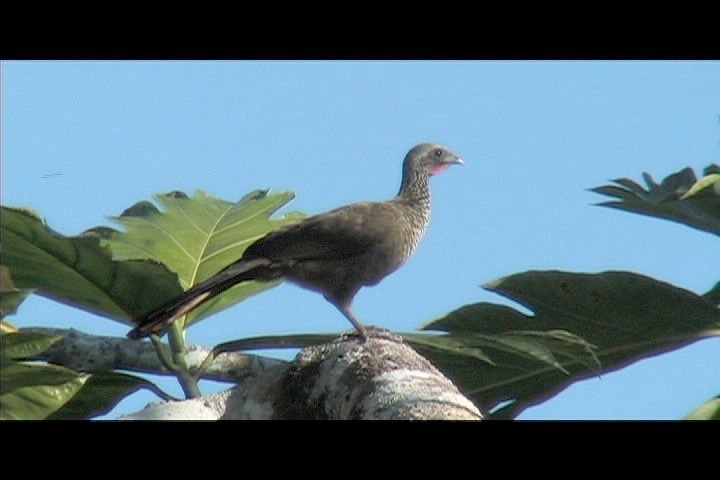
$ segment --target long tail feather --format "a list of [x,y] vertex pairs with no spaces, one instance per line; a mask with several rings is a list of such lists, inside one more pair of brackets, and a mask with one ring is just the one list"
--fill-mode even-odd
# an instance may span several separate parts
[[202,304],[237,284],[241,282],[256,279],[257,273],[256,268],[269,265],[268,259],[256,259],[248,261],[242,261],[232,264],[219,272],[215,275],[196,285],[158,309],[137,320],[137,326],[126,335],[132,339],[139,339],[153,334],[162,336],[176,319],[190,312]]

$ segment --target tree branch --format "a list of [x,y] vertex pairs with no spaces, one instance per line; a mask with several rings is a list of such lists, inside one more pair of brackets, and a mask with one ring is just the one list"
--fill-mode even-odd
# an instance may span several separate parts
[[379,419],[413,420],[430,419],[481,420],[482,415],[472,402],[462,395],[453,384],[425,359],[408,346],[399,336],[375,329],[368,329],[369,338],[366,343],[360,343],[356,336],[344,336],[330,343],[304,348],[287,368],[269,369],[264,377],[250,378],[232,389],[205,397],[181,402],[154,404],[142,411],[122,418],[129,419]]
[[[64,337],[47,350],[33,358],[62,365],[75,370],[89,372],[121,370],[172,376],[176,374],[163,366],[150,342],[109,336],[97,336],[71,329],[39,328],[35,327],[22,329],[29,332],[35,332]],[[286,365],[287,361],[238,352],[227,352],[218,356],[202,377],[203,379],[227,382],[240,382],[250,377],[263,376],[268,369]],[[198,345],[188,345],[186,353],[187,366],[191,369],[197,368],[211,351],[209,347]]]
[[[362,344],[356,335],[347,334],[329,343],[305,348],[290,362],[233,352],[222,353],[202,378],[237,382],[237,386],[222,392],[186,401],[155,403],[139,412],[121,417],[128,420],[149,419],[399,419],[407,420],[438,419],[479,420],[483,418],[478,408],[429,362],[406,344],[401,337],[380,329],[368,328],[368,341]],[[64,336],[60,341],[37,358],[83,371],[103,371],[116,369],[172,375],[159,361],[150,343],[111,337],[94,336],[73,330],[36,328],[27,330]],[[210,351],[207,347],[189,346],[187,360],[189,367],[196,368]]]

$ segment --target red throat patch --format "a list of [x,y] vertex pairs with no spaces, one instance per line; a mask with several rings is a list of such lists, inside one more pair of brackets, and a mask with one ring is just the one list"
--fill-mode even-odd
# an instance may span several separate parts
[[447,163],[449,164],[443,164],[439,166],[432,170],[431,169],[431,174],[434,175],[438,174],[443,172],[451,166],[451,164]]

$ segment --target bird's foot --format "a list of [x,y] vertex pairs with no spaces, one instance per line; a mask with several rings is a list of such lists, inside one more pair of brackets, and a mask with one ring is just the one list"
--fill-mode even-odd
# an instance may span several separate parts
[[353,337],[357,337],[360,343],[366,343],[369,337],[365,329],[366,328],[356,328],[356,329],[348,331],[342,333],[341,338],[345,339]]
[[372,326],[358,328],[343,333],[342,338],[357,337],[361,343],[366,343],[371,337],[388,338],[393,336],[392,332],[388,329]]

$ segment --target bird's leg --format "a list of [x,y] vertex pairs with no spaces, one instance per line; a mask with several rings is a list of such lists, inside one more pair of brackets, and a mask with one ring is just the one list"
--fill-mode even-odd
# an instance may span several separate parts
[[337,302],[331,299],[327,299],[350,321],[350,322],[355,328],[360,336],[363,343],[367,341],[368,337],[365,328],[359,320],[355,316],[350,309],[350,305],[345,303]]

